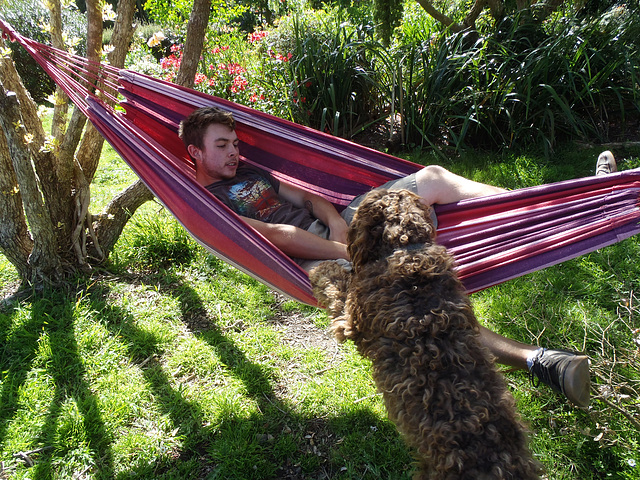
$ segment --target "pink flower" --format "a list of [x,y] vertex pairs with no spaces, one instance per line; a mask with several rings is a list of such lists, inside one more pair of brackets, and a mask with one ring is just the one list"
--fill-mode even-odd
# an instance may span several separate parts
[[199,72],[197,74],[196,72],[194,83],[197,85],[204,83],[206,80],[207,82],[207,77],[203,74]]
[[288,53],[286,56],[279,53],[276,53],[272,51],[269,52],[269,53],[271,57],[276,59],[276,61],[283,62],[287,62],[293,57],[292,53]]
[[182,56],[179,57],[181,58],[176,58],[175,55],[171,55],[168,57],[164,57],[160,60],[160,64],[163,69],[175,69],[175,70],[179,69]]
[[237,63],[231,63],[227,65],[226,64],[226,69],[230,75],[237,75],[241,74],[246,73],[246,69],[239,64]]

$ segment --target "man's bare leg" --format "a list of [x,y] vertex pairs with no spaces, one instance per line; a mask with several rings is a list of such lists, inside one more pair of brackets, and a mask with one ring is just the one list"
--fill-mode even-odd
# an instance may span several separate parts
[[480,338],[482,345],[490,351],[496,359],[496,363],[520,369],[527,369],[527,361],[528,357],[540,348],[540,347],[525,344],[500,335],[484,327],[480,326]]
[[449,171],[442,167],[435,165],[431,165],[423,168],[416,174],[417,192],[428,205],[449,203],[465,199],[491,195],[505,192],[506,190],[501,188],[473,181],[460,176]]
[[480,341],[494,356],[497,363],[528,371],[533,382],[534,378],[560,391],[571,401],[579,406],[585,407],[589,405],[590,385],[589,360],[586,356],[560,350],[546,349],[529,345],[504,337],[481,326],[480,331]]

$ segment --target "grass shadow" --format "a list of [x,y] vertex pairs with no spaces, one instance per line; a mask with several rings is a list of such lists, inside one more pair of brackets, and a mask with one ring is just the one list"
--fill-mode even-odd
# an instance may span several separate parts
[[[107,302],[109,295],[108,287],[99,287],[99,291],[93,291],[91,308],[104,313],[107,327],[113,335],[119,335],[128,347],[128,354],[134,364],[144,364],[140,368],[161,413],[168,416],[183,439],[179,456],[165,464],[145,467],[141,465],[135,468],[135,476],[141,476],[140,467],[155,478],[173,478],[176,474],[183,478],[243,478],[252,478],[258,470],[261,478],[268,478],[269,471],[275,476],[280,464],[291,451],[293,443],[280,435],[283,429],[295,430],[290,425],[303,424],[312,419],[302,418],[278,397],[271,380],[260,365],[251,361],[243,350],[217,325],[209,319],[205,308],[197,292],[179,278],[165,275],[156,286],[159,293],[173,297],[178,301],[182,321],[189,331],[212,348],[227,373],[241,383],[246,396],[254,401],[260,413],[242,417],[230,410],[229,416],[216,426],[210,426],[204,417],[201,405],[186,398],[156,357],[161,354],[159,342],[139,327],[128,312]],[[117,478],[127,478],[133,475],[132,471],[119,474]],[[146,278],[146,285],[153,284],[153,279]]]

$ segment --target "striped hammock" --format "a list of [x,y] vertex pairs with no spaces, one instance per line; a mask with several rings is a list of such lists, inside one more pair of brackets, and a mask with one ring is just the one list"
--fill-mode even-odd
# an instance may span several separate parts
[[[216,105],[233,113],[241,143],[242,160],[271,172],[276,178],[328,198],[340,211],[356,196],[393,179],[402,177],[422,168],[415,164],[234,103],[131,71],[121,70],[55,49],[22,36],[0,19],[0,26],[6,37],[21,44],[59,85],[160,201],[190,233],[201,244],[212,253],[285,295],[311,305],[316,305],[306,272],[196,182],[192,163],[177,133],[180,121],[197,107]],[[617,242],[640,232],[640,168],[604,176],[590,177],[544,185],[435,207],[438,218],[438,239],[456,258],[459,276],[470,293],[561,262]],[[118,108],[109,107],[101,98],[113,99]]]

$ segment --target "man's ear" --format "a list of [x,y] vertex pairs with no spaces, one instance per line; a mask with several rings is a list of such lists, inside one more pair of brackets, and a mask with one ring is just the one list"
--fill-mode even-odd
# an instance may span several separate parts
[[189,144],[187,148],[188,152],[195,161],[199,162],[202,158],[202,152],[199,148],[192,144]]

